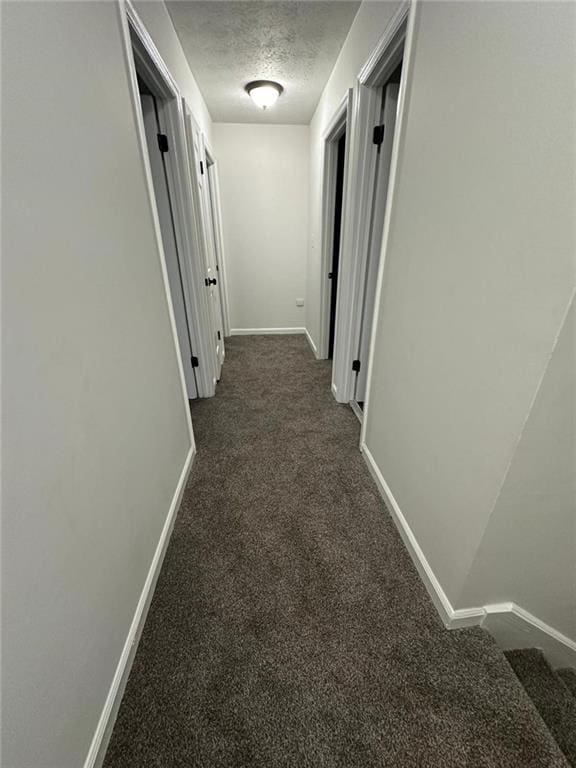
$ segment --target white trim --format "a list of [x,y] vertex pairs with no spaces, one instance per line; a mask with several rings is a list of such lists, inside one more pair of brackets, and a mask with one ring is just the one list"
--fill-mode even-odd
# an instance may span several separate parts
[[305,329],[305,332],[307,340],[316,358],[318,358],[318,351],[316,345],[313,340],[308,330],[309,329]]
[[[360,72],[354,91],[354,99],[349,128],[350,144],[349,180],[345,193],[346,228],[343,232],[339,282],[338,313],[338,328],[335,341],[333,378],[338,387],[341,403],[353,400],[357,374],[352,370],[352,361],[358,358],[362,328],[365,283],[370,250],[377,158],[371,134],[379,116],[382,87],[402,59],[407,31],[407,20],[411,2],[404,1],[396,11],[379,42]],[[368,359],[361,359],[363,369],[368,369]],[[395,138],[400,129],[399,121],[394,132]],[[406,80],[406,67],[400,80]]]
[[195,454],[195,448],[191,447],[188,452],[161,533],[123,648],[87,757],[84,763],[84,768],[96,768],[102,764],[113,728],[115,720],[139,641],[169,540]]
[[369,470],[382,496],[434,605],[446,627],[452,629],[475,625],[480,625],[492,635],[502,649],[529,647],[541,648],[552,665],[557,667],[566,666],[576,667],[576,642],[513,602],[508,602],[456,609],[452,605],[426,558],[416,538],[366,444],[362,442],[361,450]]
[[273,335],[296,334],[306,334],[306,329],[302,327],[278,327],[276,328],[235,328],[231,329],[231,335]]
[[369,470],[377,485],[380,492],[419,573],[442,620],[447,627],[452,628],[466,626],[481,623],[484,617],[484,610],[480,608],[463,609],[455,610],[434,573],[428,561],[407,521],[366,444],[362,442],[361,450]]
[[194,445],[193,431],[188,403],[188,394],[182,362],[172,299],[170,289],[159,219],[156,203],[144,125],[139,96],[135,65],[126,6],[122,0],[118,6],[121,26],[125,61],[128,76],[130,83],[130,93],[133,115],[137,132],[140,155],[144,169],[145,180],[148,196],[148,201],[152,217],[158,255],[159,260],[173,341],[176,353],[177,363],[184,403],[187,425],[192,445]]
[[513,602],[485,605],[485,618],[482,626],[490,632],[503,649],[534,647],[542,649],[546,657],[554,667],[576,667],[576,642],[572,640],[557,630]]
[[389,77],[397,63],[397,59],[403,47],[404,39],[402,28],[406,21],[410,10],[411,0],[402,0],[380,39],[358,74],[358,81],[363,85],[372,85],[380,84]]
[[340,138],[346,126],[348,99],[348,90],[341,99],[334,111],[333,114],[324,131],[322,137],[323,142],[335,141]]
[[375,350],[376,332],[381,309],[386,258],[390,236],[392,211],[394,206],[398,181],[398,170],[404,137],[404,125],[407,113],[408,95],[412,80],[412,76],[417,0],[411,0],[404,43],[403,66],[400,87],[398,107],[398,115],[393,143],[382,240],[382,244],[375,299],[375,310],[372,326],[368,365],[364,414],[360,442],[364,443],[369,416],[373,366]]
[[[328,355],[329,340],[331,283],[328,277],[332,260],[335,201],[335,185],[337,166],[337,142],[346,128],[350,96],[348,91],[338,105],[323,135],[322,142],[322,173],[321,208],[321,245],[320,284],[320,321],[319,338],[317,348],[317,355],[319,359],[326,359]],[[345,213],[343,208],[342,215],[342,222],[344,222]]]
[[[181,360],[160,228],[141,109],[136,71],[136,61],[162,100],[160,118],[174,150],[168,154],[167,173],[175,214],[175,231],[180,265],[187,279],[182,282],[191,342],[201,363],[196,370],[196,384],[199,397],[208,397],[215,393],[210,372],[202,362],[207,359],[206,348],[206,298],[201,288],[204,279],[199,277],[197,252],[189,214],[192,192],[188,176],[185,172],[186,145],[182,101],[178,87],[130,0],[120,0],[118,5],[121,22],[124,52],[130,86],[131,99],[152,213],[167,297],[185,396],[187,418],[189,422],[188,397]],[[192,437],[191,421],[189,428]]]
[[337,386],[333,383],[335,382],[331,382],[331,390],[334,397],[338,402],[338,393]]
[[358,344],[353,342],[355,320],[359,328],[361,317],[355,318],[355,313],[360,315],[364,282],[364,273],[361,266],[366,264],[370,235],[370,221],[372,209],[377,155],[372,140],[372,131],[377,118],[379,102],[377,89],[355,87],[349,129],[349,169],[343,202],[343,213],[346,217],[346,225],[341,234],[341,256],[339,264],[337,318],[333,357],[333,378],[340,394],[340,402],[348,402],[353,398],[355,374],[352,370],[352,362],[356,357]]
[[352,410],[358,419],[358,421],[359,421],[361,425],[363,421],[363,411],[355,400],[351,400],[350,399],[349,404]]

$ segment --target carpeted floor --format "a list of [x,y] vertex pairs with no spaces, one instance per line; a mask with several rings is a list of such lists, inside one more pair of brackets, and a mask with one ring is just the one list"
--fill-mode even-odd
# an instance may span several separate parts
[[576,699],[570,687],[564,681],[573,670],[563,670],[563,674],[554,670],[546,659],[542,651],[535,648],[506,651],[505,655],[509,663],[547,725],[551,733],[562,750],[570,765],[576,767]]
[[449,632],[442,626],[358,451],[359,423],[349,408],[335,403],[330,392],[330,364],[315,361],[303,336],[234,337],[227,342],[227,358],[216,398],[192,404],[198,452],[149,613],[105,761],[106,768],[188,767],[201,768],[337,768],[405,767],[536,768],[567,765],[564,758],[499,649],[479,627]]

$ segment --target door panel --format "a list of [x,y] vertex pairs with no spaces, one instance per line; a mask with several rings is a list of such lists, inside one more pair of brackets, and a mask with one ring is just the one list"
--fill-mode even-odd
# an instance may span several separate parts
[[217,260],[216,239],[210,186],[206,154],[203,150],[203,156],[205,161],[204,168],[205,172],[203,176],[204,219],[206,227],[207,261],[207,271],[210,282],[209,289],[215,329],[217,337],[216,341],[217,357],[220,371],[224,360],[224,332],[220,288],[220,274]]
[[[218,228],[219,217],[218,214],[218,204],[217,189],[215,184],[214,163],[210,163],[207,170],[206,188],[207,187],[213,247],[213,251],[218,283],[218,317],[220,324],[221,336],[224,340],[226,327],[224,307],[225,305],[224,282],[224,273],[220,250],[221,246]],[[222,353],[225,354],[224,345],[222,345]]]
[[210,346],[213,352],[211,361],[215,380],[219,379],[224,355],[223,336],[223,331],[218,301],[218,279],[214,261],[209,219],[206,211],[207,205],[206,162],[201,132],[189,113],[186,117],[186,129],[189,148],[189,158],[192,181],[196,188],[198,196],[198,209],[200,213],[200,232],[205,270],[205,282],[208,293],[210,331],[212,342]]
[[383,91],[381,122],[384,126],[384,137],[379,149],[372,214],[368,258],[366,269],[361,328],[358,355],[361,364],[356,379],[354,399],[358,402],[364,402],[366,392],[368,359],[375,305],[376,284],[381,256],[382,240],[392,149],[396,120],[399,90],[399,83],[389,83]]
[[226,272],[225,266],[223,232],[217,166],[215,162],[208,167],[208,179],[211,203],[216,247],[216,261],[219,278],[218,282],[222,320],[224,328],[224,337],[230,336],[230,326],[227,293]]
[[163,159],[158,144],[158,136],[160,132],[157,116],[155,97],[148,94],[140,94],[141,104],[156,202],[158,212],[167,272],[174,315],[188,398],[193,399],[198,396],[195,373],[192,363],[193,352],[190,340],[187,315],[182,282],[182,277],[173,224],[169,193]]

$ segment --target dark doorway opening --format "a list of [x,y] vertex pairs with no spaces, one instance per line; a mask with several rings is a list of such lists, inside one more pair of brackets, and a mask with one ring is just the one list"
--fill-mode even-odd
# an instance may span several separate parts
[[331,270],[329,276],[331,281],[329,337],[328,354],[329,359],[333,358],[335,331],[338,275],[342,212],[344,177],[345,156],[346,142],[346,132],[338,139],[336,177],[333,242]]

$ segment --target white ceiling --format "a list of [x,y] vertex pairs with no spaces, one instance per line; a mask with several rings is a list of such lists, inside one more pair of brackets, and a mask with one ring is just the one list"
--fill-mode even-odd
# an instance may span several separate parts
[[[187,58],[215,122],[308,124],[312,117],[320,96],[360,4],[343,0],[288,0],[168,0],[167,6]],[[244,90],[245,83],[258,79],[277,80],[285,89],[275,106],[269,110],[263,111],[255,106]]]

